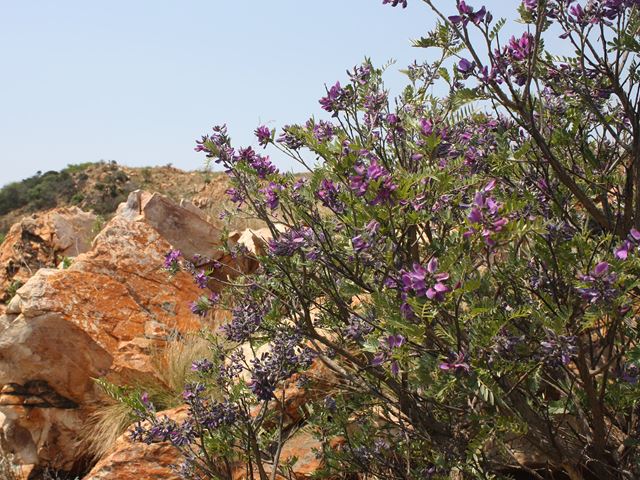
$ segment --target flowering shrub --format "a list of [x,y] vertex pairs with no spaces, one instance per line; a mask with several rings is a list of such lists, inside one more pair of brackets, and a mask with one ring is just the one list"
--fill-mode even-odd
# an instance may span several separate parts
[[[185,390],[190,417],[183,425],[154,420],[153,430],[136,434],[142,439],[167,438],[187,452],[186,473],[228,479],[229,462],[240,461],[263,480],[290,471],[278,458],[287,433],[282,413],[267,406],[284,400],[276,393],[291,376],[318,361],[338,378],[322,399],[308,401],[303,420],[318,437],[325,469],[318,476],[364,474],[383,479],[462,478],[493,478],[521,468],[537,479],[558,471],[571,478],[636,478],[640,475],[637,300],[640,254],[640,124],[638,66],[640,15],[638,0],[593,0],[584,5],[565,0],[527,0],[519,6],[524,32],[505,41],[500,33],[505,21],[460,0],[452,12],[441,11],[431,0],[423,0],[439,17],[437,27],[415,45],[439,51],[434,63],[415,63],[408,68],[409,83],[396,101],[390,101],[379,70],[368,61],[348,72],[348,78],[329,87],[320,104],[330,118],[286,126],[281,135],[261,125],[256,131],[258,144],[285,152],[309,172],[303,179],[277,170],[267,155],[234,147],[223,125],[201,139],[196,149],[226,169],[233,185],[228,194],[238,209],[265,222],[273,234],[257,274],[236,280],[224,297],[233,299],[233,319],[218,333],[234,346],[216,349],[215,362],[195,365],[203,380]],[[573,57],[558,57],[545,48],[544,38],[559,37],[576,48]],[[446,81],[451,93],[444,99],[430,95],[432,84]],[[407,6],[407,1],[383,1],[391,6]],[[214,384],[220,397],[216,400],[207,393]]]

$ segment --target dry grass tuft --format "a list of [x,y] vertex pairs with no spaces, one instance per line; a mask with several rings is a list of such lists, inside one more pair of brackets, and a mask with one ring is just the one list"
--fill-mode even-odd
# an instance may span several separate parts
[[[158,411],[175,407],[182,404],[182,392],[185,384],[192,374],[191,367],[193,361],[207,357],[210,353],[208,341],[196,334],[188,334],[169,340],[164,347],[153,352],[151,356],[151,363],[157,373],[142,384],[134,385],[136,390],[147,392],[151,401]],[[136,418],[130,407],[126,404],[111,398],[107,403],[99,406],[88,418],[80,435],[81,443],[86,447],[88,455],[97,459],[104,457],[112,447],[117,439],[135,422]]]
[[181,394],[185,384],[191,376],[191,366],[194,361],[207,357],[211,354],[209,342],[200,335],[192,333],[170,340],[163,349],[156,351],[152,356],[152,363],[155,369],[158,373],[159,380],[167,386],[167,393],[176,397],[174,401],[176,406],[181,403]]
[[122,435],[131,424],[135,421],[135,417],[129,406],[113,399],[112,402],[102,405],[90,414],[85,423],[80,434],[81,442],[86,449],[89,456],[98,459],[104,457],[114,445],[118,437]]

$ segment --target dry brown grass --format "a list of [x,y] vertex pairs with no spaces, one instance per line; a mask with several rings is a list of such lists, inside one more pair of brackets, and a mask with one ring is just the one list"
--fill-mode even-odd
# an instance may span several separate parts
[[[175,407],[182,403],[181,396],[184,385],[192,375],[191,368],[193,361],[206,357],[210,353],[207,340],[196,334],[188,334],[183,336],[172,339],[162,348],[152,352],[151,359],[152,364],[157,374],[144,382],[135,386],[137,390],[147,392],[151,401],[158,411]],[[136,418],[129,406],[114,399],[110,400],[99,406],[89,416],[80,435],[81,443],[86,449],[89,456],[100,459],[109,452],[117,439],[135,422]]]
[[210,353],[209,342],[199,334],[190,333],[178,338],[174,338],[167,343],[164,348],[155,352],[152,356],[152,363],[155,369],[158,373],[159,380],[167,386],[167,393],[176,396],[176,402],[180,403],[179,399],[184,386],[191,375],[191,366],[194,361],[200,359],[207,357]]

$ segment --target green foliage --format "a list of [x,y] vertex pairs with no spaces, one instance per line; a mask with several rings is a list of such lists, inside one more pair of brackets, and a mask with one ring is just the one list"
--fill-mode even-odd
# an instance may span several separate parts
[[24,285],[22,281],[17,280],[13,280],[9,286],[6,291],[6,295],[8,299],[7,301],[10,301],[16,294],[18,289],[22,287]]
[[[255,150],[235,148],[223,126],[198,142],[198,148],[230,173],[235,213],[265,222],[273,237],[258,256],[260,270],[234,279],[224,297],[234,309],[221,334],[239,347],[214,345],[210,362],[196,365],[201,381],[186,388],[190,419],[165,425],[148,405],[142,416],[153,425],[136,433],[145,442],[163,428],[181,441],[173,443],[187,453],[190,444],[204,445],[204,451],[188,459],[186,475],[231,478],[227,462],[244,461],[261,480],[267,480],[266,463],[285,476],[290,466],[281,461],[287,388],[314,361],[331,372],[330,386],[317,377],[305,379],[309,394],[298,424],[317,437],[324,467],[317,477],[360,475],[375,479],[502,478],[522,461],[521,446],[545,460],[522,467],[536,478],[640,478],[638,399],[640,395],[640,336],[638,332],[640,256],[640,112],[640,86],[634,83],[636,58],[607,56],[607,38],[618,36],[620,49],[635,54],[637,45],[622,34],[637,22],[637,7],[618,2],[619,22],[608,22],[594,6],[555,9],[555,2],[526,3],[520,10],[529,28],[520,38],[498,39],[506,22],[458,2],[458,16],[445,14],[428,2],[442,21],[415,45],[442,51],[433,63],[413,64],[406,71],[411,83],[391,102],[379,70],[368,60],[349,73],[349,80],[334,84],[319,102],[332,117],[285,127],[280,138],[263,125],[255,131],[261,144],[279,149],[309,172],[304,181],[281,171]],[[546,51],[544,36],[553,31],[551,21],[575,44],[590,46],[563,60]],[[444,79],[451,91],[440,100],[428,94],[436,79]],[[197,416],[204,410],[216,418],[215,427]],[[220,399],[210,397],[206,387],[219,386]]]

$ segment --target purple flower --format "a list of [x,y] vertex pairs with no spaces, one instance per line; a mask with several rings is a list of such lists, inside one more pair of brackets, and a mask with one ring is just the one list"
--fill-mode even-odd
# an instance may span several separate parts
[[451,354],[446,362],[442,362],[439,366],[440,369],[444,371],[458,372],[463,371],[467,373],[470,371],[470,366],[465,360],[465,353],[461,352],[457,354]]
[[465,26],[470,22],[476,25],[478,25],[484,21],[488,24],[492,19],[492,15],[485,10],[487,9],[483,6],[480,10],[476,11],[463,0],[459,0],[458,7],[459,15],[448,16],[448,19],[455,25],[461,24]]
[[480,232],[483,239],[487,245],[491,247],[495,245],[494,235],[500,232],[509,221],[505,218],[500,216],[499,213],[501,206],[493,197],[486,195],[495,188],[495,180],[492,180],[488,185],[476,193],[473,204],[467,218],[471,224],[471,228],[463,234],[464,238],[468,238],[476,232]]
[[270,182],[268,186],[259,191],[265,195],[265,203],[271,210],[275,210],[279,205],[279,192],[284,191],[284,186],[273,182]]
[[332,180],[328,179],[322,179],[320,187],[316,193],[316,196],[320,199],[322,204],[336,213],[343,213],[345,209],[345,205],[338,197],[339,191]]
[[291,150],[297,150],[301,148],[304,144],[300,138],[294,134],[292,126],[286,125],[283,129],[283,133],[279,137],[277,141],[282,144],[286,147]]
[[623,242],[615,251],[615,257],[620,260],[627,260],[629,253],[635,249],[637,250],[640,245],[640,231],[634,228],[632,228],[626,239]]
[[581,275],[578,277],[586,286],[575,289],[581,294],[582,299],[592,304],[604,302],[609,302],[615,298],[619,293],[615,285],[617,278],[616,272],[609,273],[610,264],[604,261],[597,264],[589,274],[585,275]]
[[279,256],[291,256],[298,252],[303,253],[307,258],[312,259],[316,257],[319,253],[317,245],[318,241],[313,230],[308,227],[303,227],[299,229],[291,229],[279,234],[278,237],[271,239],[268,243],[269,251],[272,255]]
[[213,371],[214,365],[210,360],[206,359],[197,360],[192,362],[191,369],[192,371],[200,373],[207,373]]
[[403,293],[411,293],[418,297],[425,297],[432,301],[439,302],[443,301],[446,293],[450,292],[451,288],[445,283],[449,278],[449,274],[442,272],[437,274],[438,266],[438,260],[434,257],[428,262],[426,270],[422,265],[415,263],[411,271],[401,270],[402,286]]
[[580,4],[575,4],[569,8],[569,12],[573,21],[583,26],[587,26],[588,22],[586,18],[585,10],[583,8]]
[[272,139],[273,134],[267,127],[263,125],[258,127],[254,132],[258,140],[260,145],[265,147],[269,144]]
[[259,178],[264,179],[266,178],[266,176],[277,172],[277,168],[271,163],[268,156],[255,155],[249,163],[251,167],[253,167],[257,174]]
[[371,76],[371,66],[365,62],[364,64],[354,67],[353,72],[347,72],[349,76],[355,84],[361,85],[365,85],[369,80]]
[[230,139],[227,133],[226,125],[212,127],[214,132],[210,135],[204,136],[198,141],[196,141],[196,147],[193,149],[198,152],[205,152],[208,158],[214,159],[215,163],[232,164],[234,161],[234,151],[230,144]]
[[403,9],[407,7],[407,0],[383,0],[382,4],[391,4],[392,7],[396,7],[397,5],[401,5]]
[[238,343],[242,343],[248,340],[250,336],[258,330],[265,316],[271,308],[270,302],[258,302],[248,297],[232,309],[232,316],[231,320],[220,328],[226,339]]
[[531,12],[537,9],[538,4],[538,0],[523,0],[523,4],[526,10]]
[[243,194],[243,193],[239,190],[235,188],[228,188],[225,192],[225,193],[229,198],[231,202],[238,204],[238,209],[243,202],[244,204],[245,198]]
[[314,354],[308,348],[301,346],[302,339],[299,334],[282,331],[276,334],[270,345],[270,351],[263,353],[260,357],[252,360],[251,380],[249,386],[253,393],[261,400],[270,400],[278,383],[290,377],[297,371],[309,368],[314,358]]
[[392,113],[393,114],[388,114],[386,118],[387,123],[392,126],[400,123],[400,119],[397,115]]
[[355,252],[360,252],[369,248],[370,247],[370,243],[366,240],[364,239],[362,235],[357,235],[351,239],[352,246]]
[[507,53],[516,61],[521,61],[526,59],[530,56],[533,51],[533,43],[534,39],[531,33],[526,32],[518,39],[516,39],[515,36],[512,36],[506,48]]
[[334,135],[334,129],[333,125],[329,122],[321,120],[319,123],[313,125],[313,135],[319,142],[323,142],[328,141],[332,139]]
[[373,326],[361,319],[355,316],[352,316],[349,321],[347,327],[343,330],[346,337],[356,342],[360,342],[364,340],[364,337],[373,331]]
[[165,269],[172,271],[178,270],[179,266],[179,260],[182,254],[180,250],[170,250],[165,256],[164,263],[163,265]]
[[433,124],[432,120],[424,118],[420,120],[421,133],[426,136],[428,136],[432,134],[434,130],[433,129]]
[[336,84],[330,88],[327,92],[327,96],[321,98],[319,102],[324,110],[328,112],[334,113],[334,116],[338,114],[336,113],[343,108],[344,101],[346,93],[344,89],[341,87],[340,82],[336,82]]
[[464,78],[467,78],[472,73],[475,68],[475,62],[471,62],[468,60],[464,58],[463,58],[459,61],[458,66],[458,71],[462,74]]
[[397,335],[390,335],[383,340],[386,344],[389,350],[393,350],[393,349],[401,347],[405,342],[406,341],[405,337],[399,334],[395,334]]
[[364,163],[360,162],[354,166],[355,174],[349,177],[350,183],[350,187],[356,196],[361,197],[365,195],[370,190],[376,193],[375,197],[369,201],[369,205],[376,205],[382,203],[390,203],[393,192],[397,189],[397,185],[393,182],[390,175],[382,165],[378,164],[377,160],[374,157],[370,162],[368,168]]
[[199,270],[194,276],[195,283],[196,283],[198,287],[202,289],[207,288],[208,284],[209,278],[207,274],[204,270]]
[[541,352],[540,359],[547,365],[553,368],[559,367],[563,365],[568,365],[573,357],[577,354],[578,349],[576,345],[576,336],[570,336],[558,335],[548,329],[547,334],[547,339],[541,342],[540,341]]

